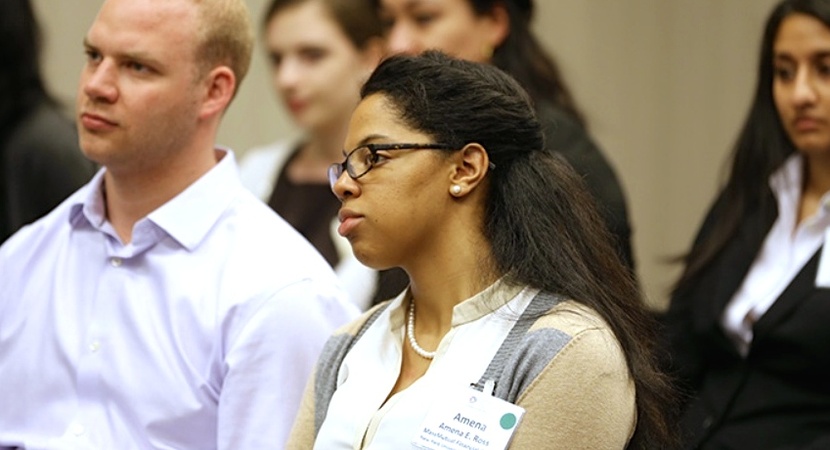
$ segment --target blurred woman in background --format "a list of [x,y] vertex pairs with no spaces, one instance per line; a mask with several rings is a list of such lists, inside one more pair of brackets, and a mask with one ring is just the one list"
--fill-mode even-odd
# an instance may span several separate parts
[[830,338],[830,250],[828,243],[830,224],[830,0],[784,0],[775,7],[767,21],[761,46],[755,95],[748,116],[734,148],[729,178],[705,219],[686,260],[685,269],[674,290],[666,320],[669,363],[690,395],[682,419],[688,449],[830,449],[830,352],[826,349]]
[[28,0],[3,0],[0,4],[0,63],[0,244],[22,226],[39,218],[59,204],[63,199],[87,182],[95,172],[95,166],[83,156],[78,145],[77,132],[72,122],[61,113],[59,104],[48,93],[41,75],[40,60],[42,37],[33,8]]
[[397,295],[408,281],[401,271],[388,271],[380,274],[361,265],[352,255],[347,242],[336,234],[336,218],[339,202],[331,195],[326,173],[328,166],[342,158],[342,146],[349,118],[358,101],[360,87],[378,63],[383,53],[382,30],[375,11],[368,0],[274,0],[267,7],[263,22],[263,38],[268,54],[274,88],[294,122],[301,131],[299,139],[281,141],[246,152],[240,164],[242,182],[310,241],[335,269],[345,289],[358,306],[365,310],[371,303]]
[[545,134],[546,148],[562,155],[585,181],[591,194],[596,200],[606,224],[614,237],[618,253],[626,265],[634,272],[634,257],[632,247],[632,235],[623,188],[613,168],[587,131],[584,117],[571,94],[554,59],[546,53],[530,28],[534,10],[533,0],[374,0],[384,24],[389,53],[415,54],[428,49],[437,49],[454,56],[472,61],[494,64],[518,80],[531,97]]

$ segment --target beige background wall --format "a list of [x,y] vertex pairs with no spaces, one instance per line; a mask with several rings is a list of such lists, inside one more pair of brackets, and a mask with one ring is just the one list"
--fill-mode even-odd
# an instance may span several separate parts
[[[627,191],[635,234],[635,248],[640,278],[654,306],[664,305],[668,289],[680,269],[664,261],[685,251],[723,174],[724,161],[748,106],[755,79],[755,67],[762,26],[773,0],[537,0],[536,28],[545,45],[557,56],[567,79],[591,122],[592,131],[618,170]],[[82,38],[101,2],[97,0],[34,0],[46,33],[44,61],[48,82],[59,98],[71,106],[83,60]],[[225,119],[219,141],[240,151],[293,133],[269,86],[261,49],[257,49],[251,72]],[[257,22],[267,0],[247,0]]]

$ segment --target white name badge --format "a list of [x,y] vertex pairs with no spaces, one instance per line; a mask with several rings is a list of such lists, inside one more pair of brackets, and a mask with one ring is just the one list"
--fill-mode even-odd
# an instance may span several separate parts
[[429,410],[412,443],[417,448],[431,450],[502,450],[507,448],[525,412],[523,408],[488,394],[493,391],[486,388],[483,393],[471,388],[459,390],[441,400]]

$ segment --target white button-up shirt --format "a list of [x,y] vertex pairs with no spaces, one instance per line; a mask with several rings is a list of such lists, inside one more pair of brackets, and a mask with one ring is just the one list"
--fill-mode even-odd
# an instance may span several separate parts
[[123,244],[106,218],[102,191],[103,169],[92,181],[40,221],[25,228],[0,247],[0,448],[53,449],[246,449],[283,448],[307,379],[323,344],[334,328],[355,317],[358,311],[344,297],[328,264],[299,234],[240,185],[232,152],[225,152],[219,164],[184,191],[134,225],[132,243]]

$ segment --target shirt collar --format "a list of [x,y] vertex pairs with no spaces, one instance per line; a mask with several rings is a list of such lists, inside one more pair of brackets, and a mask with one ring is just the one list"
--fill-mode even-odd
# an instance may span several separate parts
[[237,173],[237,168],[233,153],[226,149],[217,149],[219,161],[213,168],[177,196],[148,215],[148,219],[164,230],[172,237],[189,250],[193,250],[201,242],[223,213],[241,186]]
[[481,292],[455,306],[453,312],[452,326],[458,326],[479,319],[479,318],[491,313],[505,305],[513,299],[521,292],[524,287],[506,282],[503,278],[501,278]]
[[[499,309],[518,296],[525,287],[509,283],[502,277],[484,290],[456,305],[453,310],[452,323],[453,328],[476,320]],[[390,305],[390,324],[393,330],[403,327],[406,319],[406,312],[404,306],[411,298],[410,288],[408,286]]]
[[[802,155],[796,152],[789,156],[782,165],[770,177],[769,184],[776,199],[779,207],[779,215],[788,210],[797,211],[797,206],[802,196],[805,167],[805,161]],[[830,192],[826,192],[821,199],[821,209],[817,211],[816,216],[821,216],[830,213]]]
[[792,153],[785,161],[769,178],[769,184],[775,196],[780,202],[785,196],[790,197],[794,196],[799,197],[802,189],[804,159],[799,153]]
[[[233,199],[241,185],[233,152],[225,148],[216,148],[218,163],[205,174],[172,199],[153,211],[148,216],[137,223],[136,228],[145,220],[150,221],[183,246],[189,250],[196,248],[219,219]],[[105,169],[100,169],[87,186],[86,195],[79,195],[71,207],[70,222],[74,227],[86,223],[100,229],[106,224],[106,217],[104,197],[102,191]]]
[[78,227],[85,224],[99,228],[105,223],[105,204],[101,188],[104,180],[105,169],[101,168],[93,177],[87,185],[71,198],[69,221],[73,227]]

